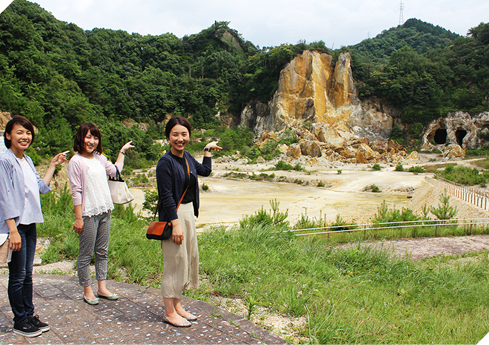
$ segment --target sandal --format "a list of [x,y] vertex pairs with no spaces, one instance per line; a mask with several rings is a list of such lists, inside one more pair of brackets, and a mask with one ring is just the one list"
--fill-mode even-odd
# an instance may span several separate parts
[[163,321],[172,325],[172,326],[179,327],[189,327],[193,324],[187,320],[183,321],[185,322],[177,323],[172,323],[164,313],[163,315]]

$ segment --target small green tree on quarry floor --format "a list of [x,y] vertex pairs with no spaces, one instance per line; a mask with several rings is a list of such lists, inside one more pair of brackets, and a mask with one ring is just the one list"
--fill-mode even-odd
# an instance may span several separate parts
[[449,219],[453,218],[458,212],[457,208],[449,205],[449,201],[450,197],[445,189],[444,193],[440,195],[440,200],[441,204],[440,205],[439,203],[437,208],[430,206],[430,212],[435,215],[438,219],[442,220]]

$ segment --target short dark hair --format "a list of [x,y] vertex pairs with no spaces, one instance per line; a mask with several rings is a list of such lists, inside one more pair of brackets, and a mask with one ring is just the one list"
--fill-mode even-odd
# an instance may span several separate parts
[[78,129],[74,139],[74,145],[73,149],[75,152],[82,153],[85,151],[85,145],[84,140],[88,132],[99,139],[98,147],[94,150],[101,154],[103,153],[101,133],[99,129],[95,124],[91,123],[86,123],[81,125]]
[[189,121],[185,118],[180,116],[175,116],[168,121],[165,128],[165,134],[167,139],[169,138],[172,128],[177,125],[181,125],[187,128],[188,132],[189,132],[189,136],[191,136],[191,125]]
[[[34,141],[35,137],[35,132],[33,124],[27,119],[25,117],[18,115],[16,115],[8,122],[5,129],[5,133],[11,135],[11,132],[13,128],[16,124],[20,125],[26,129],[31,132],[32,136],[31,145]],[[4,134],[4,142],[6,147],[9,148],[11,147],[11,140],[8,140],[6,136]]]

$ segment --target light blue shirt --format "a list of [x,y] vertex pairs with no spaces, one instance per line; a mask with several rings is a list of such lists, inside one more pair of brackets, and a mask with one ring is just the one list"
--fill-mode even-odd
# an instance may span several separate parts
[[[5,220],[14,219],[17,226],[19,224],[20,218],[24,211],[26,195],[25,190],[24,174],[22,168],[15,155],[9,148],[4,154],[0,155],[0,234],[10,232]],[[39,191],[42,194],[49,192],[51,189],[38,174],[30,157],[23,155],[32,170],[35,174]],[[39,209],[39,213],[42,211]]]
[[7,149],[4,142],[4,134],[3,134],[1,135],[0,136],[0,154],[3,154]]

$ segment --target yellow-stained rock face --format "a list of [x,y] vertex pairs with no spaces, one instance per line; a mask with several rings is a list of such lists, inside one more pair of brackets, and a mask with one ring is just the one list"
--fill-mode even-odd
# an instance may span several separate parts
[[464,158],[466,153],[464,149],[462,149],[459,145],[453,144],[451,144],[447,146],[443,152],[443,156],[445,159],[460,158]]
[[377,157],[377,153],[371,149],[368,145],[364,144],[362,144],[358,147],[357,154],[357,161],[358,159],[358,153],[361,153],[365,160],[369,161]]
[[418,152],[416,151],[414,151],[405,158],[408,160],[417,160],[418,158]]
[[281,72],[279,84],[274,100],[279,117],[283,120],[284,124],[297,124],[297,121],[302,122],[305,117],[308,121],[317,122],[316,115],[320,117],[325,113],[332,110],[333,107],[329,99],[333,70],[331,66],[332,55],[316,52],[306,51],[298,56],[292,61]]
[[352,104],[356,97],[356,91],[353,80],[352,75],[350,63],[350,54],[340,54],[334,72],[333,88],[334,92],[334,100],[337,109],[345,105]]
[[300,145],[297,143],[293,143],[295,144],[292,144],[288,147],[286,155],[289,157],[296,159],[300,157],[302,154]]
[[333,69],[331,55],[317,51],[305,51],[294,59],[281,71],[278,88],[272,100],[266,105],[256,101],[249,104],[243,111],[241,117],[241,125],[255,124],[253,130],[257,136],[261,136],[265,131],[273,131],[278,132],[286,128],[302,128],[305,123],[312,124],[310,131],[314,138],[301,138],[309,140],[315,140],[336,146],[346,146],[352,141],[367,137],[373,141],[388,137],[392,131],[394,120],[384,108],[373,103],[362,103],[358,98],[351,70],[349,53],[341,53]]
[[4,112],[0,111],[0,130],[5,130],[5,128],[8,122],[11,118],[11,117],[10,113],[6,112]]

